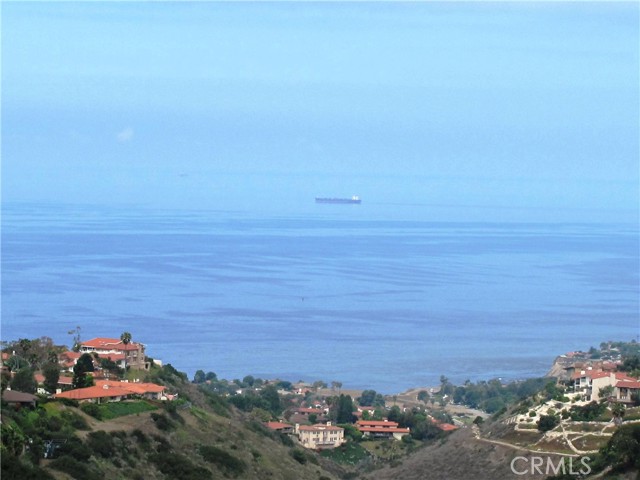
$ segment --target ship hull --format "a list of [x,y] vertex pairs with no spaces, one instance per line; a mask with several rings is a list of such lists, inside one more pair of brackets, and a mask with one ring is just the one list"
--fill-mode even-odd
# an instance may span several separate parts
[[353,199],[355,198],[324,198],[316,197],[315,200],[316,203],[329,204],[360,204],[361,202],[360,198]]

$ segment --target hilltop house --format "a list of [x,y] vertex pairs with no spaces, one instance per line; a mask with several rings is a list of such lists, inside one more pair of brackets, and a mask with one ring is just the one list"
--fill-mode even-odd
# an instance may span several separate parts
[[281,422],[275,422],[272,421],[264,423],[268,428],[279,433],[286,434],[294,434],[294,426],[290,424]]
[[329,422],[326,424],[305,425],[295,424],[295,432],[298,436],[300,442],[303,447],[311,449],[329,449],[337,447],[344,443],[344,429],[340,427],[334,426]]
[[381,421],[369,420],[357,420],[356,426],[360,432],[362,432],[364,436],[379,438],[393,438],[397,440],[401,440],[403,436],[410,433],[410,428],[401,428],[398,423],[386,420]]
[[137,369],[148,369],[149,365],[145,360],[145,348],[143,344],[136,342],[130,342],[125,344],[122,340],[111,338],[95,338],[80,344],[80,353],[96,353],[102,358],[109,358],[123,368],[128,366]]
[[633,402],[633,395],[640,395],[640,381],[618,381],[615,386],[615,396],[617,401],[625,403],[629,403]]
[[574,382],[574,391],[582,393],[586,398],[587,401],[600,401],[600,389],[607,387],[613,387],[612,397],[624,401],[630,401],[630,395],[633,394],[634,385],[639,383],[637,379],[628,376],[622,372],[616,372],[589,369],[577,371],[573,374],[572,379]]
[[98,380],[95,386],[70,390],[56,394],[53,398],[64,398],[73,399],[82,402],[104,403],[105,402],[117,402],[134,397],[155,400],[161,400],[165,398],[165,387],[151,383],[130,382],[103,380]]

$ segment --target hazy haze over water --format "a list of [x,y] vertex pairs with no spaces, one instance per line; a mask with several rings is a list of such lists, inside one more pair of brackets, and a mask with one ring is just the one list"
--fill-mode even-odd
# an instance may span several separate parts
[[[3,2],[2,11],[2,339],[46,335],[68,343],[67,330],[81,324],[84,336],[115,335],[127,330],[148,345],[149,353],[191,373],[199,367],[229,378],[248,374],[324,380],[389,391],[436,381],[443,372],[456,381],[494,376],[512,378],[544,373],[555,353],[637,336],[639,328],[638,229],[640,201],[640,4],[631,2]],[[315,206],[314,196],[355,196],[364,198],[360,206]]]

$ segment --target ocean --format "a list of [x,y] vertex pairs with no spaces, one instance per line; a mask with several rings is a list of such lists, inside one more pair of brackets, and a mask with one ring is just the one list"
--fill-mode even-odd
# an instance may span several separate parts
[[69,331],[80,325],[83,339],[104,336],[119,337],[124,330],[146,345],[147,354],[192,375],[198,369],[216,372],[219,377],[233,379],[249,375],[298,381],[341,381],[345,388],[371,388],[384,393],[396,393],[411,387],[439,384],[440,374],[455,382],[499,378],[506,381],[544,375],[557,354],[598,345],[604,340],[635,340],[639,333],[639,238],[637,225],[573,223],[464,222],[430,221],[427,213],[404,219],[389,213],[393,210],[364,205],[310,205],[301,212],[253,212],[249,210],[157,210],[135,207],[66,206],[13,204],[2,206],[2,340],[47,336],[71,346]]

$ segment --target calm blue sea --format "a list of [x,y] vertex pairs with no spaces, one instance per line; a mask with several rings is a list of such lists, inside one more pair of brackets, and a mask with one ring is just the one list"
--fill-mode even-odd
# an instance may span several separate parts
[[159,211],[150,209],[31,205],[4,205],[2,223],[2,340],[45,335],[70,346],[69,330],[80,325],[83,338],[120,335],[125,330],[147,345],[147,353],[193,375],[196,369],[211,370],[225,378],[241,378],[248,374],[265,378],[342,381],[346,388],[372,388],[390,394],[410,387],[437,384],[441,373],[456,381],[496,378],[515,379],[545,374],[556,354],[590,347],[608,339],[629,340],[639,335],[639,237],[636,225],[559,223],[455,223],[394,216],[364,205],[358,206],[312,205],[305,212],[283,214],[242,211]]

